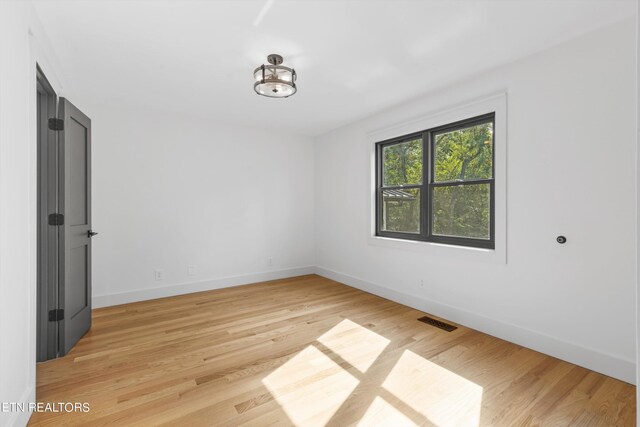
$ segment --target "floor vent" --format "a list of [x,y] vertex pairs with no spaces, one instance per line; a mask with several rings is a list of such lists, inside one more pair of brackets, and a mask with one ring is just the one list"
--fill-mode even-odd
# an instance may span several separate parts
[[457,327],[452,325],[435,319],[427,316],[424,316],[420,318],[419,317],[418,321],[431,325],[444,330],[448,332],[450,332],[457,329]]

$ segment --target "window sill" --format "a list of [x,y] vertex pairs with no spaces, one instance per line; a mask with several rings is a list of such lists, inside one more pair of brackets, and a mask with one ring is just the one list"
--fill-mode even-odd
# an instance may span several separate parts
[[498,247],[494,249],[490,249],[430,242],[394,238],[371,235],[368,238],[368,244],[373,246],[417,252],[440,257],[453,258],[457,260],[474,261],[486,263],[491,263],[506,264],[505,250]]

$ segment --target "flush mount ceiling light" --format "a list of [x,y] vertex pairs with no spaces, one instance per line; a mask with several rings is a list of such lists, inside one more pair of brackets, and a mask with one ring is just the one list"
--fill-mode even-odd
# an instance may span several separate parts
[[291,96],[297,92],[296,83],[297,76],[294,69],[281,65],[283,61],[282,55],[272,54],[266,57],[270,65],[262,65],[254,70],[254,89],[257,94],[274,98],[286,98]]

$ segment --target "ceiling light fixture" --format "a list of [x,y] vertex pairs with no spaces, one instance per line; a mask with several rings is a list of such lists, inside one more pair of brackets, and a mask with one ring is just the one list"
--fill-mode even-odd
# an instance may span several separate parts
[[297,79],[297,75],[294,69],[281,65],[283,61],[283,56],[276,54],[270,54],[267,58],[270,65],[262,65],[254,70],[254,89],[257,94],[274,98],[286,98],[292,96],[298,91],[295,83]]

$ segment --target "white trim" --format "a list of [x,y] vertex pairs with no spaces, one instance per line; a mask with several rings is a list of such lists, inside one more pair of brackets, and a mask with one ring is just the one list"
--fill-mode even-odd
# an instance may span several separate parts
[[[369,168],[368,190],[368,219],[367,240],[370,245],[428,253],[432,255],[450,256],[471,261],[494,262],[503,264],[507,262],[507,240],[506,236],[507,224],[507,151],[508,147],[507,128],[507,95],[505,91],[478,100],[444,109],[429,115],[367,133],[367,152]],[[495,111],[495,250],[490,250],[418,241],[410,241],[376,236],[375,209],[376,185],[375,179],[376,143],[382,141],[463,120]]]
[[170,285],[162,287],[135,290],[120,293],[99,295],[93,295],[92,300],[92,304],[93,308],[98,308],[147,300],[167,297],[223,288],[292,277],[310,274],[314,274],[316,268],[312,266],[306,266],[265,272],[259,272],[245,275],[225,277],[202,281]]
[[387,286],[377,284],[342,273],[318,266],[316,270],[316,274],[425,312],[447,319],[459,324],[467,326],[485,333],[526,347],[632,384],[636,383],[636,369],[634,361],[625,359],[574,343],[566,341],[519,326],[476,314],[466,310],[415,295],[394,290]]
[[[20,411],[13,412],[8,419],[6,426],[26,426],[28,423],[32,414],[32,410],[29,410],[24,412]],[[24,403],[27,408],[30,402],[36,402],[35,387],[30,385],[23,393],[19,401],[14,403]]]

